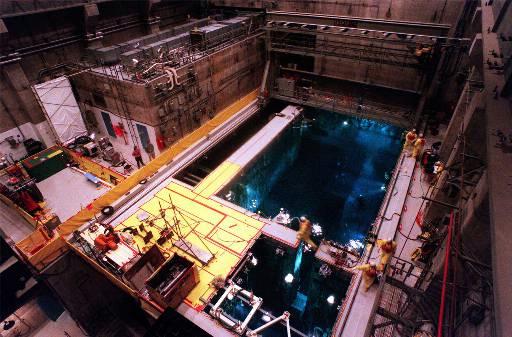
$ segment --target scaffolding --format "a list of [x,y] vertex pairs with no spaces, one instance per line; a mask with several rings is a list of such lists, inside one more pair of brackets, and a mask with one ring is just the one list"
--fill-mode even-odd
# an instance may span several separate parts
[[[392,336],[409,337],[424,336],[453,337],[458,336],[457,331],[466,320],[483,320],[485,311],[490,311],[491,318],[493,313],[491,304],[487,303],[488,298],[492,304],[492,280],[485,274],[492,270],[490,266],[480,261],[471,252],[471,248],[462,239],[462,226],[465,220],[467,204],[471,197],[478,182],[486,168],[486,164],[479,156],[472,153],[466,141],[466,129],[462,120],[450,160],[441,177],[435,180],[434,184],[422,198],[430,204],[445,209],[448,214],[439,223],[431,224],[423,223],[424,226],[431,226],[436,230],[429,240],[438,240],[437,249],[430,256],[422,268],[398,257],[393,258],[385,270],[380,285],[377,298],[365,337],[383,337]],[[457,202],[453,204],[439,199],[439,194],[434,197],[432,191],[441,189],[457,195]],[[434,257],[436,253],[439,257],[443,256],[442,269],[438,275],[434,275]],[[424,210],[422,202],[419,212]],[[467,282],[474,279],[474,283]],[[464,107],[468,108],[469,102]]]

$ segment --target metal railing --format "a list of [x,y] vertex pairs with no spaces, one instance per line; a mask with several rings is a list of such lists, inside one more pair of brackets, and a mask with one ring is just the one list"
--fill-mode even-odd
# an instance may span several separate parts
[[412,110],[403,107],[393,106],[390,110],[389,106],[378,102],[366,99],[362,100],[349,95],[342,95],[331,92],[314,89],[308,89],[298,88],[294,90],[286,90],[273,88],[271,93],[274,98],[286,100],[290,100],[295,103],[319,108],[331,111],[336,111],[357,117],[375,119],[404,127],[408,127],[412,124],[414,116]]
[[371,328],[367,330],[366,336],[379,337],[390,337],[395,335],[395,331],[399,331],[401,336],[412,335],[421,322],[404,317],[404,313],[409,309],[409,304],[417,303],[417,299],[422,297],[426,286],[433,280],[434,274],[430,271],[426,270],[415,265],[408,261],[396,257],[392,257],[391,261],[381,278],[377,298],[372,313]]

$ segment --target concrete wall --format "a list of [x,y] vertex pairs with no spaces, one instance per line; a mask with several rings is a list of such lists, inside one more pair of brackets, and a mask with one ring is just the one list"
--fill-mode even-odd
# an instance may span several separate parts
[[459,12],[464,4],[464,0],[419,0],[415,1],[407,0],[348,0],[344,1],[334,0],[315,0],[311,1],[297,0],[211,0],[210,3],[217,6],[228,6],[258,8],[266,8],[269,10],[292,11],[348,16],[409,21],[442,23],[453,24],[456,20]]
[[[122,153],[126,160],[135,165],[133,157],[131,155],[134,145],[133,140],[130,136],[130,134],[126,134],[126,142],[123,137],[113,137],[108,134],[102,114],[102,112],[109,114],[113,125],[123,124],[125,130],[128,132],[128,121],[124,118],[122,118],[105,109],[101,109],[91,106],[85,106],[93,112],[98,123],[96,130],[97,134],[96,139],[100,137],[109,137],[114,148]],[[156,129],[149,125],[137,121],[136,123],[145,126],[148,132],[150,141],[154,146],[155,153],[157,156],[160,152],[157,146],[156,135]],[[146,164],[149,160],[149,156],[144,150],[140,141],[140,137],[137,131],[135,123],[134,123],[135,132],[137,144],[136,144],[141,150],[143,160]]]
[[[82,60],[86,48],[92,44],[109,45],[126,41],[150,32],[146,19],[149,16],[158,16],[162,19],[156,23],[156,29],[187,21],[187,14],[195,18],[198,14],[199,3],[187,1],[158,2],[150,8],[150,13],[145,12],[147,3],[137,2],[102,1],[97,4],[98,14],[85,15],[84,3],[70,1],[70,5],[78,5],[72,8],[60,8],[58,4],[38,2],[23,2],[18,5],[13,2],[3,7],[0,16],[0,56],[12,59],[12,63],[2,65],[0,71],[0,87],[1,97],[4,104],[0,104],[0,133],[30,122],[36,125],[44,121],[44,115],[34,99],[30,86],[72,71],[64,65]],[[103,38],[89,42],[86,34],[102,31]],[[23,15],[23,8],[30,11],[33,6],[36,13]],[[6,112],[6,107],[14,115],[15,123]],[[16,57],[6,56],[15,52],[19,53]],[[8,15],[15,10],[16,16]]]
[[355,60],[351,60],[345,59],[341,61],[335,58],[322,56],[315,58],[316,72],[325,75],[348,80],[358,82],[404,90],[417,92],[421,91],[421,73],[416,69],[396,66],[392,66],[370,62],[362,62]]
[[[154,128],[157,136],[163,135],[168,145],[199,126],[223,109],[252,90],[259,86],[262,76],[264,57],[264,43],[259,37],[251,37],[246,40],[239,42],[192,63],[197,80],[192,87],[185,87],[181,90],[174,91],[164,98],[157,98],[154,87],[159,83],[167,81],[167,77],[163,76],[146,84],[125,80],[111,80],[106,75],[95,72],[85,72],[72,78],[72,83],[78,93],[79,102],[111,113],[119,117],[125,118],[128,114],[134,121],[143,123]],[[189,64],[177,70],[181,82],[188,78]],[[105,108],[94,100],[94,92],[103,96],[106,104]],[[195,94],[197,87],[199,95]],[[102,124],[101,118],[97,121]]]

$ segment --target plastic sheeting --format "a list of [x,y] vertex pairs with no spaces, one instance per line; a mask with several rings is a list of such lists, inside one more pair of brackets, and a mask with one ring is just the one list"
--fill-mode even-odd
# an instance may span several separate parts
[[94,215],[100,212],[103,207],[111,205],[115,201],[124,195],[142,180],[152,175],[161,167],[171,162],[173,158],[185,150],[219,126],[257,97],[257,90],[255,90],[226,108],[205,124],[178,141],[146,165],[134,173],[126,179],[97,199],[85,208],[59,226],[57,229],[60,235],[67,236],[86,222],[92,219]]
[[77,137],[86,134],[87,132],[79,107],[73,93],[70,81],[67,77],[59,77],[59,78],[39,84],[33,86],[33,89],[44,112],[53,129],[58,142],[64,143]]

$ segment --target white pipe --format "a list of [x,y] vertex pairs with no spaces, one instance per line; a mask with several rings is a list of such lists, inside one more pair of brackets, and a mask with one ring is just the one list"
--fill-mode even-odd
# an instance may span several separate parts
[[238,324],[239,323],[234,322],[221,313],[219,313],[218,318],[223,324],[228,326],[230,329],[234,329]]
[[155,63],[149,67],[149,68],[143,71],[143,74],[147,73],[149,71],[155,67],[156,66],[164,66],[168,64],[169,63],[171,63],[171,61],[167,61],[169,62],[157,63]]
[[288,337],[292,336],[291,335],[290,329],[289,320],[290,313],[285,311],[282,316],[276,317],[276,318],[253,330],[247,333],[247,336],[251,337],[255,337],[261,331],[262,331],[275,324],[282,320],[286,322],[287,324],[287,331]]
[[261,303],[263,302],[259,301],[256,303],[252,303],[252,305],[253,305],[251,310],[244,321],[243,322],[238,328],[237,326],[237,332],[242,335],[245,331],[249,322],[252,318],[261,305]]
[[168,85],[170,82],[171,87],[170,85],[169,91],[173,89],[174,87],[173,74],[169,70],[165,70],[166,74],[167,73],[169,80],[167,82]]
[[217,317],[217,314],[216,314],[220,306],[223,302],[236,286],[236,285],[232,283],[229,286],[211,310],[210,312],[215,316]]
[[179,80],[178,82],[178,77],[176,69],[174,67],[169,69],[174,75],[176,85],[180,85]]

